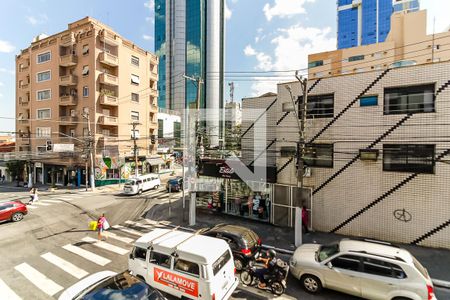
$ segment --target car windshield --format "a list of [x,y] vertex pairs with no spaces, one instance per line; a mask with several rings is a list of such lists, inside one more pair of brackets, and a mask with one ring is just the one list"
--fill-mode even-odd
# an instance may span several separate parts
[[125,184],[133,186],[131,185],[135,185],[136,181],[134,180],[127,180]]
[[427,270],[423,267],[419,261],[417,261],[417,259],[413,257],[413,261],[414,265],[424,277],[428,279],[429,277]]
[[112,299],[117,300],[125,300],[129,299],[138,300],[154,300],[161,299],[160,294],[151,287],[130,274],[126,272],[110,278],[97,284],[93,287],[86,291],[76,299],[81,300],[108,300]]
[[322,245],[316,254],[316,259],[320,262],[321,262],[334,255],[339,252],[339,245],[337,244],[333,244],[329,245]]

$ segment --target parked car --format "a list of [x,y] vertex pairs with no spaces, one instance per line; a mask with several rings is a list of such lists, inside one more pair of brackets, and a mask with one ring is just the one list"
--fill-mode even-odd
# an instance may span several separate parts
[[158,189],[161,183],[160,179],[158,174],[148,174],[144,175],[140,175],[137,177],[131,178],[125,183],[124,188],[124,194],[131,195],[135,195],[151,189]]
[[201,234],[225,240],[229,245],[232,251],[235,265],[237,271],[240,271],[247,266],[249,262],[253,260],[257,254],[259,254],[261,246],[261,240],[255,232],[245,227],[235,225],[219,224],[212,228],[205,231]]
[[22,220],[23,218],[28,212],[26,205],[19,201],[8,201],[10,202],[6,202],[0,203],[0,221],[6,221],[10,220],[14,222],[17,222]]
[[368,299],[378,300],[435,300],[433,285],[426,269],[406,250],[385,242],[370,240],[357,240],[343,239],[338,243],[330,245],[310,244],[305,244],[297,248],[290,261],[290,268],[292,275],[300,280],[305,290],[310,293],[319,293],[323,287]]
[[161,293],[136,277],[132,275],[127,271],[118,274],[111,271],[103,271],[91,275],[87,277],[65,290],[58,299],[61,300],[91,300],[100,299],[109,300],[124,299],[147,300],[167,300]]
[[166,188],[167,192],[178,192],[182,190],[183,186],[183,177],[175,177],[177,178],[173,178],[169,179],[166,185]]

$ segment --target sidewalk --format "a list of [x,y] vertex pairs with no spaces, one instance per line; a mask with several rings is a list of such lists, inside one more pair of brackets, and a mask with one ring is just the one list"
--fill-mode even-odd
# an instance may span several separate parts
[[[269,224],[228,215],[218,213],[214,213],[206,209],[197,208],[196,225],[191,228],[196,229],[210,227],[222,223],[229,223],[246,227],[255,231],[261,238],[264,245],[287,250],[286,252],[295,251],[294,238],[294,228],[279,227]],[[450,250],[430,248],[403,244],[399,244],[399,246],[408,250],[421,262],[428,271],[433,280],[434,284],[441,287],[450,288]],[[167,203],[153,206],[144,217],[155,221],[167,221],[174,225],[179,225],[184,227],[188,227],[188,211],[189,201],[187,197],[186,202],[186,210],[183,212],[181,199],[172,203],[171,210],[171,215],[169,218],[169,204]],[[338,241],[346,236],[334,234],[317,232],[312,232],[303,236],[303,243],[313,243],[328,244]]]

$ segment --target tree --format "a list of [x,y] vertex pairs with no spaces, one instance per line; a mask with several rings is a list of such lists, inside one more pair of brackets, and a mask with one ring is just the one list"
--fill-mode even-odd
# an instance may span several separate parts
[[26,162],[24,161],[10,161],[6,163],[7,169],[7,171],[9,175],[13,180],[17,180],[17,187],[19,183],[19,181],[23,180],[23,176]]

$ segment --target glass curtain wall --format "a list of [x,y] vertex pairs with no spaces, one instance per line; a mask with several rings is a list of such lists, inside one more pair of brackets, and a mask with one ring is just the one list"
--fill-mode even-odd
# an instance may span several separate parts
[[166,0],[156,0],[155,3],[155,50],[156,54],[159,58],[158,75],[158,107],[166,108],[166,43]]

